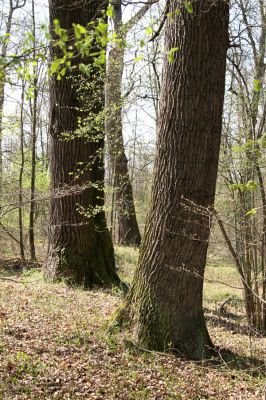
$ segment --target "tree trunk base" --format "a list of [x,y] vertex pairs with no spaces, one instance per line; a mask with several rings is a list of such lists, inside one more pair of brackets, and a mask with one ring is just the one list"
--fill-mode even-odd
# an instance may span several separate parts
[[[55,248],[50,247],[44,267],[44,274],[47,281],[52,282],[63,280],[70,285],[76,285],[88,288],[95,286],[108,287],[121,285],[121,281],[116,271],[113,247],[109,232],[106,228],[105,230],[94,231],[95,239],[87,245],[62,245]],[[50,240],[51,247],[56,241]]]
[[153,301],[146,304],[140,301],[138,306],[132,297],[130,292],[125,302],[114,314],[110,323],[110,327],[115,326],[121,329],[130,329],[138,346],[144,349],[163,352],[171,352],[191,360],[201,360],[213,357],[216,353],[208,332],[203,314],[195,318],[195,315],[191,318],[185,316],[171,315],[164,310],[160,310]]

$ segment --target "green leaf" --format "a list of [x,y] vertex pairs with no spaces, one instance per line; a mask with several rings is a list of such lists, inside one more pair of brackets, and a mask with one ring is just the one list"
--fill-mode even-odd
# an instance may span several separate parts
[[66,68],[65,67],[60,70],[60,74],[61,76],[65,76],[66,72]]
[[134,58],[134,61],[137,62],[142,61],[144,59],[144,55],[142,54]]
[[146,34],[151,36],[153,33],[153,31],[152,26],[151,28],[150,26],[145,29]]
[[83,63],[80,63],[79,66],[79,70],[86,75],[89,75],[90,71],[90,66]]
[[167,53],[167,57],[169,62],[174,62],[175,57],[174,56],[177,51],[179,51],[179,48],[177,47],[173,48],[171,48]]
[[86,34],[86,30],[83,26],[79,24],[74,24],[73,22],[74,33],[76,38],[79,39],[80,39],[82,35]]
[[140,47],[144,47],[145,45],[145,41],[142,39],[141,38],[139,45],[140,43]]
[[86,28],[79,24],[77,24],[77,26],[81,34],[86,34]]
[[246,190],[251,191],[257,190],[258,186],[258,185],[255,181],[251,181],[251,180],[247,182],[245,186],[246,186]]
[[99,62],[102,66],[103,65],[106,63],[106,53],[104,49],[103,51],[101,51],[99,58]]
[[233,190],[240,190],[241,192],[250,191],[248,192],[256,191],[258,189],[258,185],[257,182],[253,181],[249,181],[245,184],[238,183],[232,184],[230,184],[229,187]]
[[62,60],[58,59],[55,59],[51,64],[50,70],[52,74],[56,73],[58,70],[60,65],[60,61]]
[[108,26],[107,25],[107,24],[101,21],[98,23],[97,29],[96,29],[99,33],[104,34],[105,34]]
[[257,208],[254,208],[252,209],[248,211],[247,211],[245,215],[248,216],[254,216],[257,212]]
[[110,3],[107,8],[106,15],[111,18],[113,15],[113,7]]
[[26,94],[27,99],[34,99],[34,92],[33,87],[32,89],[31,87],[27,89]]
[[255,92],[259,92],[261,89],[261,81],[256,79],[254,79],[253,84],[254,90]]
[[191,14],[192,12],[193,14],[193,6],[191,2],[189,1],[190,2],[186,2],[188,1],[184,2],[184,6],[187,12]]

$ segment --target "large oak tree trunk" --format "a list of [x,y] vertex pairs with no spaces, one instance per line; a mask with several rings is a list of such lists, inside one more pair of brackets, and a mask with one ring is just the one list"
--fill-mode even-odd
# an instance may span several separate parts
[[[228,31],[229,8],[227,2],[223,0],[212,1],[200,0],[193,2],[193,13],[189,13],[183,8],[182,1],[172,0],[169,7],[174,18],[168,18],[166,29],[166,51],[175,48],[179,48],[172,63],[165,59],[160,104],[160,115],[158,123],[157,153],[155,167],[151,207],[145,233],[138,267],[126,303],[120,311],[117,318],[120,323],[127,322],[133,328],[139,342],[144,347],[157,350],[173,349],[193,359],[199,359],[206,356],[211,352],[212,345],[205,323],[202,305],[203,280],[210,229],[211,213],[208,209],[213,207],[215,193],[221,133],[225,78],[226,52],[229,44]],[[175,14],[176,9],[182,10],[179,16]]]
[[[118,243],[131,246],[139,246],[141,241],[141,237],[137,221],[133,196],[133,191],[128,169],[128,161],[125,153],[125,149],[123,137],[122,114],[123,101],[122,96],[122,78],[124,66],[124,48],[120,44],[114,43],[109,53],[108,62],[106,92],[106,130],[108,147],[108,151],[110,158],[110,164],[113,180],[113,190],[115,190],[115,203],[118,221]],[[113,6],[113,15],[114,31],[119,37],[123,38],[125,34],[122,23],[122,18],[121,1],[119,0]]]
[[[51,280],[60,277],[65,277],[71,282],[85,286],[118,284],[120,282],[115,270],[114,254],[112,242],[106,223],[104,208],[104,194],[103,190],[104,172],[103,162],[104,130],[96,121],[96,117],[102,112],[104,103],[104,82],[100,70],[94,68],[90,77],[82,75],[77,69],[68,73],[61,80],[57,80],[55,76],[51,78],[50,101],[51,170],[52,190],[51,210],[49,234],[49,248],[45,271],[47,278]],[[82,0],[78,2],[69,0],[50,0],[50,13],[51,27],[54,19],[58,19],[62,28],[66,29],[69,35],[73,34],[72,25],[74,23],[84,26],[95,18],[100,7],[104,7],[108,4],[95,0]],[[77,66],[81,63],[92,64],[93,59],[83,59],[78,55],[73,58],[72,64]],[[52,46],[52,58],[57,55],[57,50]],[[66,135],[72,136],[69,140]]]

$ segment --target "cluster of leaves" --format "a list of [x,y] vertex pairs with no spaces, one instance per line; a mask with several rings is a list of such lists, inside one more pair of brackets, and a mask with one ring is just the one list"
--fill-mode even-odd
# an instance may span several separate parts
[[89,75],[91,66],[86,63],[85,60],[92,60],[95,67],[100,67],[106,63],[106,48],[107,44],[114,41],[121,45],[122,45],[122,39],[108,32],[108,24],[106,20],[106,15],[110,17],[112,16],[112,6],[108,6],[107,11],[103,13],[102,17],[88,23],[86,27],[79,24],[72,23],[73,31],[70,32],[60,26],[60,20],[53,20],[54,28],[54,33],[56,37],[52,39],[52,45],[55,50],[59,49],[58,55],[53,58],[50,68],[50,74],[57,74],[57,79],[59,80],[66,75],[67,70],[75,69],[76,67],[74,60],[80,58],[78,67],[81,73]]
[[[88,23],[86,27],[79,24],[73,23],[73,31],[69,32],[60,26],[60,21],[56,19],[53,22],[53,34],[49,33],[47,26],[43,24],[41,27],[44,39],[38,45],[38,52],[33,51],[33,44],[36,39],[31,32],[26,32],[26,39],[23,46],[20,50],[20,54],[9,54],[8,57],[0,59],[0,79],[7,81],[11,79],[7,73],[7,67],[15,68],[18,77],[31,84],[35,77],[34,73],[39,61],[45,62],[46,58],[48,43],[52,43],[53,48],[58,50],[58,55],[54,57],[50,65],[49,70],[50,75],[55,74],[59,80],[66,75],[67,71],[75,68],[73,61],[79,56],[81,59],[92,58],[95,65],[100,66],[105,64],[106,60],[106,46],[110,43],[115,43],[119,46],[123,47],[127,46],[122,37],[108,31],[107,17],[112,18],[113,14],[113,6],[109,4],[106,11],[102,11],[102,17]],[[169,62],[174,62],[174,55],[179,49],[175,47],[166,52]],[[89,75],[88,64],[84,62],[80,62],[78,67],[81,73]],[[189,14],[193,14],[193,4],[189,1],[185,1],[182,6]],[[152,36],[154,34],[152,25],[147,27],[145,31],[148,36]],[[10,34],[0,36],[0,43],[8,42]],[[30,85],[27,92],[27,97],[33,97],[33,87]],[[145,40],[141,39],[139,43],[141,49],[147,44]],[[260,82],[254,82],[254,91],[260,87]],[[134,59],[134,61],[140,61],[144,58],[142,54]],[[173,13],[166,13],[167,18],[173,18]],[[179,7],[175,12],[178,16],[181,12]]]
[[[33,98],[33,93],[34,87],[33,83],[36,77],[37,66],[41,62],[46,62],[47,44],[48,35],[46,26],[42,24],[41,29],[42,33],[41,38],[38,39],[38,45],[36,48],[36,37],[30,32],[26,32],[23,44],[15,53],[10,53],[4,58],[0,58],[0,81],[2,80],[12,85],[14,77],[28,83],[26,94],[27,98]],[[9,41],[9,35],[0,36],[0,43],[4,44],[4,41]],[[15,73],[11,74],[11,69]]]

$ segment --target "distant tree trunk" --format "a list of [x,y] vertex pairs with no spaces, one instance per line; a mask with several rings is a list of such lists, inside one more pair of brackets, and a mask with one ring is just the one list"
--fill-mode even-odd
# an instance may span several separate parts
[[[157,153],[155,165],[151,207],[141,250],[140,260],[131,289],[124,306],[117,315],[118,322],[129,324],[136,333],[138,341],[145,348],[160,350],[168,349],[180,352],[191,359],[200,359],[211,354],[212,344],[205,323],[202,305],[203,280],[210,229],[211,218],[207,208],[213,208],[214,200],[222,123],[225,77],[226,54],[229,43],[228,34],[229,6],[225,0],[212,1],[200,0],[193,3],[193,13],[187,13],[181,1],[173,0],[169,3],[172,17],[167,19],[165,51],[178,48],[172,63],[165,59],[160,104],[160,115],[158,123]],[[175,13],[177,8],[181,11],[180,16]]]
[[[5,69],[3,66],[2,75],[0,81],[0,201],[1,199],[2,190],[3,182],[3,150],[2,146],[3,134],[3,115],[4,107],[5,89],[6,77],[5,73]],[[26,2],[25,0],[17,1],[13,4],[13,0],[9,0],[9,9],[7,18],[5,34],[6,36],[3,41],[1,52],[1,58],[4,62],[7,55],[9,37],[11,32],[12,25],[13,15],[16,10],[21,8],[25,6]]]
[[[119,284],[120,282],[115,270],[114,252],[111,237],[107,228],[104,210],[104,168],[103,164],[104,126],[96,126],[96,117],[103,111],[104,101],[104,81],[96,67],[91,77],[84,76],[74,68],[60,80],[53,76],[50,83],[50,102],[51,172],[52,190],[51,211],[49,233],[49,247],[45,270],[46,277],[50,280],[62,277],[66,278],[70,283],[79,284],[87,287],[95,284],[108,286],[112,284]],[[58,19],[62,28],[66,29],[69,35],[73,34],[72,24],[76,23],[85,26],[96,18],[102,7],[106,7],[107,3],[94,0],[82,0],[78,2],[67,0],[49,0],[51,32],[54,38],[53,21]],[[86,129],[86,116],[93,112],[95,119],[87,129],[86,135],[81,135],[76,133],[79,128]],[[92,60],[78,55],[72,59],[72,66],[78,66],[81,62],[92,66]],[[52,46],[52,59],[57,55],[58,49]],[[79,93],[83,83],[86,91]],[[67,139],[63,134],[70,134],[73,138]]]
[[[128,168],[128,161],[125,153],[125,149],[123,137],[122,114],[123,101],[122,96],[122,78],[124,67],[124,49],[123,44],[114,43],[109,53],[107,73],[106,96],[106,130],[108,145],[108,151],[110,158],[110,166],[112,171],[114,196],[115,200],[114,204],[116,208],[118,223],[118,243],[131,246],[139,246],[141,241],[141,237],[137,221],[133,195],[133,191]],[[122,15],[121,0],[117,0],[112,3],[113,7],[113,14],[112,18],[114,26],[114,31],[122,40],[125,39],[126,32],[129,28],[122,23]],[[114,211],[113,209],[110,214],[113,215]]]
[[20,144],[21,162],[19,174],[19,210],[18,208],[19,216],[19,235],[20,255],[21,261],[24,265],[25,261],[25,251],[24,247],[23,228],[23,178],[25,161],[24,152],[24,119],[23,121],[24,115],[24,109],[25,87],[25,83],[26,82],[22,81],[21,95],[21,99],[20,122]]
[[[33,98],[31,104],[31,155],[31,183],[30,196],[31,202],[30,202],[29,225],[29,237],[30,253],[30,257],[31,261],[36,261],[35,240],[34,223],[35,217],[36,201],[35,197],[36,193],[36,153],[37,131],[37,111],[38,91],[37,87],[38,81],[38,65],[33,67]],[[32,24],[33,46],[33,57],[35,60],[36,52],[36,34],[35,11],[35,5],[34,0],[32,0]]]
[[[3,139],[3,113],[4,109],[5,87],[6,80],[5,75],[5,70],[3,74],[3,75],[0,80],[0,195],[2,195],[3,185],[3,147],[2,143]],[[1,54],[1,58],[4,60],[7,54],[7,51],[8,41],[11,31],[13,14],[14,10],[13,6],[13,2],[10,0],[9,11],[7,19],[5,35],[6,35],[6,37],[3,42]],[[1,201],[1,196],[0,199]]]
[[[265,335],[266,331],[266,261],[265,257],[266,249],[266,200],[264,164],[261,154],[263,146],[260,140],[264,131],[266,111],[263,85],[260,90],[253,87],[254,82],[263,84],[265,80],[266,66],[265,62],[266,50],[266,10],[262,0],[255,1],[251,12],[249,2],[240,0],[236,3],[239,8],[240,23],[244,25],[240,29],[246,31],[248,39],[247,53],[248,57],[246,61],[236,48],[232,49],[229,59],[232,68],[231,93],[234,97],[233,101],[237,110],[236,119],[232,125],[229,122],[224,150],[227,158],[229,154],[230,165],[226,160],[226,183],[234,205],[235,227],[234,234],[237,242],[234,250],[238,257],[238,264],[235,262],[243,283],[245,304],[248,323],[252,329]],[[242,157],[235,163],[233,147],[235,143],[243,149]],[[256,27],[251,24],[256,9]],[[242,188],[247,188],[250,183],[254,183],[255,187],[247,190]],[[231,119],[234,118],[233,110],[230,110]],[[228,233],[226,242],[231,241]],[[255,215],[250,214],[251,210],[255,210]],[[242,46],[240,37],[240,48]]]

